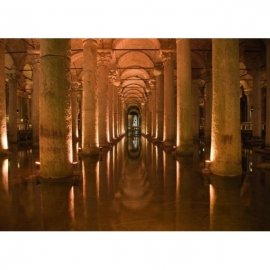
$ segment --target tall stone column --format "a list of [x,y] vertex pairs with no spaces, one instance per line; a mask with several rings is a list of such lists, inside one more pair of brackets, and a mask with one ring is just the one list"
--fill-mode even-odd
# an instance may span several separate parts
[[45,178],[61,178],[71,176],[73,167],[72,166],[73,159],[72,152],[72,126],[71,103],[70,70],[70,39],[41,39],[40,46],[41,57],[40,60],[41,69],[40,76],[40,106],[39,110],[40,118],[40,175]]
[[40,57],[39,55],[35,55],[32,59],[33,71],[33,87],[31,101],[31,114],[32,134],[32,143],[33,147],[38,147],[39,145],[39,106],[40,86]]
[[206,143],[210,143],[211,141],[212,120],[212,97],[213,93],[212,86],[212,74],[211,70],[207,70],[205,76],[205,108],[204,106],[205,112],[205,119],[204,136],[204,140]]
[[162,54],[162,58],[164,66],[164,126],[163,143],[164,147],[171,147],[175,145],[176,133],[176,117],[175,102],[174,79],[174,63],[173,54],[171,51],[167,52],[163,51]]
[[244,89],[244,92],[247,98],[247,122],[252,122],[251,111],[251,106],[253,106],[253,89],[249,88],[248,89]]
[[5,154],[7,153],[8,145],[7,135],[6,116],[6,99],[5,78],[5,41],[4,39],[0,39],[0,156]]
[[156,93],[155,80],[151,79],[149,82],[149,83],[151,90],[151,97],[152,99],[150,107],[151,105],[151,136],[153,139],[157,136],[155,135],[156,131]]
[[97,43],[95,39],[84,39],[83,42],[83,60],[84,58],[83,69],[84,74],[83,81],[82,104],[81,120],[82,130],[82,155],[98,155],[99,153],[98,129],[97,98],[96,72],[97,68]]
[[194,140],[198,141],[199,139],[200,118],[200,104],[199,97],[200,95],[199,84],[198,80],[192,80],[192,124],[193,136],[193,140]]
[[157,141],[162,141],[163,137],[163,125],[164,115],[164,78],[163,74],[158,75],[160,76],[156,76],[156,132],[155,136]]
[[177,128],[176,153],[179,155],[189,155],[193,154],[193,144],[192,121],[192,108],[191,75],[191,64],[190,47],[190,43],[189,39],[176,39],[177,51],[177,112]]
[[72,138],[73,142],[75,142],[79,139],[78,128],[78,106],[77,95],[79,87],[80,86],[78,82],[72,82],[71,85],[71,101],[72,119]]
[[148,102],[146,103],[147,105],[147,135],[149,139],[151,137],[151,133],[152,119],[152,91],[149,91],[148,94]]
[[146,134],[146,105],[144,105],[146,104],[142,105],[141,112],[141,132],[142,134]]
[[124,106],[122,106],[121,110],[122,108],[121,123],[121,128],[122,132],[120,133],[125,134],[125,126],[127,125],[126,120],[126,110]]
[[239,84],[239,47],[237,39],[212,39],[212,59],[213,81],[212,123],[211,150],[211,164],[210,168],[212,173],[218,175],[230,176],[239,175],[242,173],[241,157],[242,157],[241,148],[240,113]]
[[113,94],[113,84],[111,83],[109,83],[108,88],[108,116],[109,134],[109,138],[108,138],[110,143],[113,142],[113,124],[114,110],[114,106],[113,101],[114,103]]
[[98,50],[97,67],[98,65],[97,72],[97,93],[98,115],[98,127],[99,141],[99,145],[103,147],[109,146],[110,142],[109,125],[109,107],[108,102],[109,104],[108,95],[108,66],[110,65],[111,55],[111,50]]
[[252,123],[252,137],[251,141],[256,144],[256,143],[260,143],[263,141],[262,138],[262,128],[261,109],[262,105],[261,104],[261,90],[260,79],[261,75],[259,71],[254,71],[253,74],[253,104]]
[[16,91],[17,83],[17,75],[14,73],[10,73],[8,74],[9,84],[9,129],[8,127],[9,133],[9,143],[17,143],[17,97],[17,89]]
[[270,148],[270,40],[267,40],[266,43],[266,78],[267,82],[266,95],[266,119],[265,142],[265,146],[266,148]]
[[119,122],[118,115],[118,101],[119,103],[118,94],[117,87],[115,86],[113,86],[113,90],[114,102],[113,101],[114,107],[114,139],[117,139],[119,135],[118,130],[118,120]]

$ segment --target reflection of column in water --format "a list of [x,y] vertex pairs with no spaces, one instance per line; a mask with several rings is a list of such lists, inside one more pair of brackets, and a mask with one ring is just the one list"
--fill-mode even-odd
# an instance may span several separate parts
[[168,226],[167,229],[170,230],[175,230],[175,202],[174,204],[175,199],[176,177],[176,162],[173,158],[171,154],[171,152],[167,152],[163,151],[163,166],[164,188],[164,195],[163,200],[164,206],[163,217],[166,222]]
[[241,213],[240,186],[242,180],[242,176],[234,177],[224,177],[213,175],[211,175],[210,193],[210,230],[215,231],[227,231],[242,230],[240,213]]
[[83,194],[85,214],[85,230],[98,230],[98,225],[97,210],[99,198],[99,166],[98,157],[89,157],[85,156],[82,160],[83,185],[84,187]]
[[44,230],[54,231],[58,231],[58,230],[62,231],[71,230],[72,220],[72,216],[70,212],[70,191],[72,187],[71,181],[67,182],[57,182],[57,180],[42,181],[41,186],[42,184],[42,204],[43,214]]

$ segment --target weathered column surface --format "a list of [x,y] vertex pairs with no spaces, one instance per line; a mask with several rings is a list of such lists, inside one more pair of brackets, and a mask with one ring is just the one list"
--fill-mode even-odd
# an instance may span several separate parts
[[205,81],[205,117],[204,136],[204,140],[206,143],[210,143],[211,141],[212,120],[212,97],[213,93],[212,84],[212,74],[211,70],[207,70],[206,72]]
[[33,147],[38,147],[39,145],[39,106],[40,86],[40,56],[35,55],[32,59],[33,69],[33,87],[31,99],[31,114],[32,134],[32,143]]
[[1,39],[0,40],[0,156],[5,154],[7,153],[8,145],[7,136],[6,115],[6,100],[5,79],[5,40]]
[[197,80],[192,80],[192,124],[193,140],[199,140],[199,136],[200,118],[200,112],[199,93],[199,81]]
[[266,45],[266,50],[267,48],[266,55],[266,77],[267,82],[266,97],[266,119],[265,142],[265,146],[266,148],[270,148],[270,40],[267,40]]
[[163,145],[166,147],[171,147],[175,145],[176,135],[176,114],[175,107],[174,74],[174,64],[173,53],[171,52],[163,52],[162,57],[163,57],[164,69],[164,124]]
[[177,51],[177,128],[176,153],[179,155],[188,155],[193,154],[193,145],[192,122],[192,111],[191,78],[191,64],[190,47],[190,43],[189,39],[176,39]]
[[92,39],[85,39],[83,42],[83,56],[84,60],[83,67],[84,76],[83,81],[82,104],[81,120],[82,128],[82,155],[99,155],[98,126],[97,103],[97,91],[96,80],[97,58],[97,44],[96,40]]
[[212,46],[213,91],[212,116],[211,156],[211,164],[210,169],[213,174],[228,176],[240,175],[242,173],[241,156],[240,111],[239,86],[239,47],[237,39],[213,39]]
[[71,101],[72,119],[72,138],[73,142],[76,142],[78,139],[78,105],[77,96],[78,90],[80,86],[78,82],[74,82],[72,83],[71,84]]
[[110,145],[109,125],[108,96],[108,67],[110,64],[111,57],[111,53],[110,50],[99,50],[98,54],[97,63],[98,68],[97,71],[97,94],[98,116],[98,126],[99,142],[99,146],[105,147]]
[[151,134],[152,118],[152,103],[153,101],[152,96],[152,92],[151,90],[148,94],[147,109],[147,136],[150,138],[152,134]]
[[163,133],[164,107],[164,78],[163,74],[158,75],[160,76],[156,76],[156,132],[155,136],[157,141],[162,141],[163,137]]
[[9,133],[9,143],[17,143],[17,89],[16,91],[17,83],[17,75],[14,73],[10,73],[8,74],[9,84],[9,123],[8,127]]
[[73,160],[72,151],[72,127],[71,104],[70,71],[70,39],[41,39],[41,56],[40,63],[41,67],[40,78],[40,156],[40,175],[45,178],[60,178],[72,175],[72,164]]

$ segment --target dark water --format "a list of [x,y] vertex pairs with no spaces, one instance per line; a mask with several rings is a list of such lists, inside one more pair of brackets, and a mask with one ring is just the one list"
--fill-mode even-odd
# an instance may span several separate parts
[[74,169],[74,176],[66,181],[45,181],[39,178],[35,161],[39,160],[37,151],[28,147],[15,147],[9,158],[0,160],[0,230],[5,231],[266,231],[270,230],[270,172],[256,170],[256,164],[266,159],[252,150],[243,149],[243,176],[231,178],[213,176],[205,177],[200,173],[204,165],[205,153],[210,150],[200,144],[195,145],[195,155],[191,158],[175,158],[172,154],[149,142],[143,137],[125,137],[110,149],[104,149],[98,158],[83,158],[75,153],[74,160],[79,160],[78,167]]

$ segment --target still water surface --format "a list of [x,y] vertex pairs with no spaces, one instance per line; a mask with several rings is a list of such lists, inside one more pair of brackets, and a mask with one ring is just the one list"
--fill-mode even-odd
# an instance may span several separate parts
[[266,158],[256,153],[250,149],[243,149],[242,163],[244,172],[242,176],[230,178],[213,176],[205,178],[201,173],[205,159],[206,147],[199,143],[194,145],[195,155],[191,158],[175,158],[170,151],[166,151],[148,141],[143,137],[125,137],[110,149],[104,149],[98,158],[83,158],[76,154],[73,159],[78,161],[78,166],[74,170],[74,176],[66,181],[45,181],[39,178],[35,161],[39,160],[37,150],[25,147],[14,148],[9,158],[0,160],[0,231],[210,231],[270,231],[270,171],[259,171],[255,165]]

